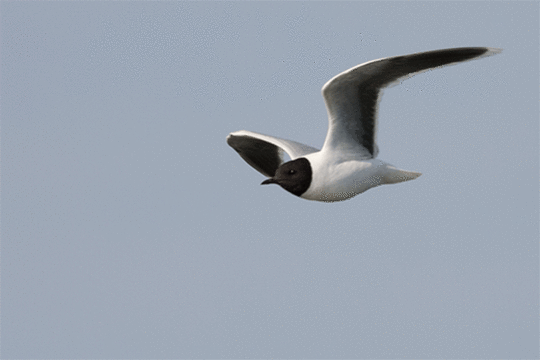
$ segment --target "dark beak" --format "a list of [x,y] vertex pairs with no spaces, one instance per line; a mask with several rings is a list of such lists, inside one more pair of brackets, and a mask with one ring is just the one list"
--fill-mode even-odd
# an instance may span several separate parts
[[261,183],[261,185],[272,184],[272,183],[276,183],[276,181],[272,178],[270,178],[266,180]]

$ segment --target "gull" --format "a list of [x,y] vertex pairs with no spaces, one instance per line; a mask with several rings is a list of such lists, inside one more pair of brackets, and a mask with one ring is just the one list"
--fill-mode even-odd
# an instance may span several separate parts
[[[321,90],[327,110],[329,125],[327,135],[321,150],[293,141],[244,130],[233,132],[227,136],[227,142],[250,166],[269,178],[260,184],[277,184],[287,191],[303,199],[326,202],[335,202],[349,199],[379,185],[400,183],[418,178],[422,173],[399,169],[377,158],[378,150],[376,139],[378,105],[384,88],[397,84],[419,73],[432,69],[489,56],[500,53],[503,49],[484,47],[466,47],[437,50],[379,59],[361,64],[337,75],[328,81]],[[292,161],[284,162],[283,156],[284,151]]]

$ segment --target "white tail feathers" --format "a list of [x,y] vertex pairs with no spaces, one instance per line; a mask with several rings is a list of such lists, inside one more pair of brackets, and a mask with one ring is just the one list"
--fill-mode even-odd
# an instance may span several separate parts
[[392,166],[387,166],[386,171],[383,178],[383,184],[393,184],[407,181],[416,179],[422,174],[418,172],[408,171],[398,169]]

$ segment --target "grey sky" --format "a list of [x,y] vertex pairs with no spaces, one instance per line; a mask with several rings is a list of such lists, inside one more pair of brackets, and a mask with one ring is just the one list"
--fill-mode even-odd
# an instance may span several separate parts
[[[537,2],[262,2],[0,2],[1,187],[1,357],[10,358],[538,358],[538,232],[538,133],[539,6]],[[322,146],[328,125],[320,89],[327,80],[350,67],[377,58],[459,46],[503,47],[503,54],[421,74],[385,92],[379,109],[378,157],[401,168],[424,173],[413,182],[375,188],[346,202],[327,204],[300,200],[277,186],[258,186],[264,178],[250,167],[224,141],[229,132],[244,129],[295,140],[317,147]]]

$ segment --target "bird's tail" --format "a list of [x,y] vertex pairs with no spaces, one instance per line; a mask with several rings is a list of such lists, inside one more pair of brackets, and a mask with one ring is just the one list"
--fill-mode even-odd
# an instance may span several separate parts
[[386,173],[383,177],[383,184],[393,184],[402,182],[416,179],[422,174],[418,172],[409,171],[398,169],[390,165],[388,165],[386,169]]

